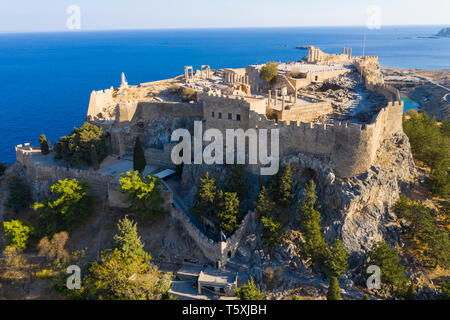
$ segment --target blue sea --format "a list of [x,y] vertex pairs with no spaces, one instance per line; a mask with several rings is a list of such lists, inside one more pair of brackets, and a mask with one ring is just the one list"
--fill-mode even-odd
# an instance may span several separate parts
[[421,38],[436,34],[444,26],[386,27],[379,30],[367,30],[363,27],[275,28],[168,30],[86,32],[0,34],[0,162],[14,163],[14,145],[27,142],[37,146],[39,134],[44,133],[53,142],[84,122],[91,91],[119,85],[121,72],[125,72],[129,83],[134,84],[173,77],[182,74],[184,65],[192,65],[197,69],[203,64],[209,64],[211,68],[238,67],[269,61],[297,61],[306,54],[306,50],[295,49],[296,46],[309,45],[317,46],[330,53],[341,52],[344,46],[353,48],[353,55],[361,55],[365,30],[366,34],[366,55],[378,55],[383,66],[430,69],[450,68],[450,38],[442,39]]

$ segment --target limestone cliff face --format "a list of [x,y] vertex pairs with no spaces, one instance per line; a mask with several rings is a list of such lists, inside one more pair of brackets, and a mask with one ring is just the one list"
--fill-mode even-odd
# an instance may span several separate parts
[[400,193],[409,187],[414,180],[415,169],[408,138],[404,133],[397,133],[390,139],[385,140],[377,152],[376,161],[369,170],[357,176],[349,178],[336,178],[328,166],[319,160],[308,159],[301,155],[294,155],[284,160],[292,165],[294,176],[294,181],[297,185],[297,194],[302,194],[303,188],[301,182],[305,180],[305,176],[313,178],[316,182],[321,201],[322,211],[322,224],[327,242],[331,241],[336,237],[342,238],[344,246],[356,262],[377,241],[384,240],[394,245],[399,239],[399,227],[395,222],[395,216],[392,211],[392,206],[398,198]]
[[[411,186],[416,174],[408,138],[404,133],[400,132],[385,140],[377,151],[376,160],[369,170],[357,176],[349,178],[337,178],[325,159],[300,153],[291,154],[283,158],[282,162],[291,164],[296,195],[296,199],[301,199],[304,187],[309,180],[313,178],[316,183],[320,201],[322,220],[322,225],[326,240],[330,243],[336,237],[342,238],[345,247],[352,258],[353,266],[359,265],[365,253],[378,241],[384,240],[393,245],[398,243],[400,234],[399,226],[395,221],[392,206],[398,198],[401,192],[406,190]],[[195,192],[195,184],[208,170],[220,183],[226,174],[226,169],[222,166],[192,165],[185,167],[183,173],[183,184],[186,189],[185,199],[192,204],[193,196]],[[253,202],[258,194],[259,177],[249,175],[250,194]],[[294,225],[295,213],[295,207],[292,211],[291,227]]]

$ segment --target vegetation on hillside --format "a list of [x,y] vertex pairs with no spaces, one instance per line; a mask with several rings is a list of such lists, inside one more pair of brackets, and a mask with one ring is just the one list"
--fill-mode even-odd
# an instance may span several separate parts
[[98,163],[101,163],[107,155],[108,151],[107,150],[106,140],[102,128],[86,121],[80,128],[75,128],[70,135],[61,137],[59,141],[55,143],[54,147],[55,155],[55,159],[58,160],[62,159],[66,161],[70,164],[81,166],[91,166],[92,164],[91,146],[94,145],[96,151],[98,156]]
[[437,195],[444,197],[448,197],[450,190],[450,121],[447,120],[439,125],[434,117],[430,119],[424,111],[408,111],[409,118],[403,118],[403,129],[409,138],[411,146],[411,150],[415,159],[421,162],[430,169],[428,184],[432,192]]
[[8,246],[11,246],[19,250],[25,249],[28,241],[30,237],[34,232],[34,227],[30,224],[24,221],[16,220],[12,220],[3,222],[3,227],[6,237],[8,241]]
[[31,197],[31,192],[29,187],[21,177],[17,176],[13,176],[8,180],[9,193],[8,198],[5,204],[7,208],[11,208],[17,213],[21,209],[25,208],[30,205],[32,200]]
[[260,290],[260,289],[254,282],[253,278],[248,281],[248,283],[235,290],[235,295],[238,300],[265,300],[265,296],[264,292]]
[[[411,246],[416,250],[416,256],[426,265],[434,267],[438,265],[444,268],[450,267],[450,243],[448,230],[445,225],[439,225],[430,208],[418,202],[409,200],[405,195],[401,195],[394,207],[395,212],[398,218],[405,219],[408,224],[407,226],[408,232],[405,233],[406,238]],[[447,216],[448,219],[448,211]]]
[[391,293],[402,298],[406,295],[409,286],[409,282],[405,274],[405,268],[400,263],[400,259],[398,252],[395,248],[390,249],[384,240],[375,244],[367,254],[366,266],[375,265],[379,267],[381,272],[381,285]]
[[51,194],[50,198],[41,202],[37,202],[32,205],[32,208],[39,213],[39,218],[38,235],[52,237],[55,233],[66,230],[70,231],[77,225],[91,215],[92,207],[92,198],[86,194],[90,187],[88,181],[83,181],[64,179],[66,180],[60,180],[50,187]]

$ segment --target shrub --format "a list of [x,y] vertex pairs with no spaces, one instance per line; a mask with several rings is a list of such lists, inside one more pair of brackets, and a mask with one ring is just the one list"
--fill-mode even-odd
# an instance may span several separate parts
[[29,187],[25,183],[23,179],[18,176],[12,176],[9,181],[9,194],[8,198],[6,202],[6,207],[14,209],[17,213],[17,211],[26,207],[31,203],[31,193]]
[[235,290],[235,295],[238,300],[265,300],[265,294],[261,291],[259,287],[255,285],[253,278],[249,280],[247,284]]
[[260,78],[268,83],[270,83],[278,74],[278,63],[276,62],[268,62],[261,68],[260,77]]
[[190,88],[183,88],[182,93],[182,100],[186,102],[195,101],[197,98],[197,93],[194,89]]
[[44,156],[45,155],[49,154],[49,147],[45,134],[41,134],[39,137],[39,141],[41,152]]
[[7,221],[3,222],[3,227],[6,237],[8,240],[8,245],[13,247],[19,250],[25,249],[28,241],[30,237],[34,232],[34,227],[30,224],[26,222],[18,220]]
[[51,194],[50,199],[42,202],[37,202],[32,205],[33,210],[38,211],[40,215],[39,228],[39,236],[52,236],[56,233],[65,230],[71,230],[79,223],[91,215],[92,210],[91,201],[91,197],[87,196],[87,192],[91,185],[86,181],[81,181],[65,179],[66,180],[60,180],[50,187]]
[[121,192],[127,195],[128,197],[126,201],[130,204],[130,210],[135,214],[160,218],[163,212],[161,205],[165,202],[161,195],[160,184],[161,183],[159,178],[149,175],[145,177],[141,177],[138,171],[129,171],[121,174],[120,178]]
[[38,242],[39,255],[44,256],[50,261],[54,261],[57,264],[66,260],[69,256],[69,254],[65,247],[69,237],[68,233],[64,231],[54,234],[52,239],[50,241],[47,236],[43,238]]
[[54,149],[55,153],[55,159],[57,160],[62,159],[79,166],[88,166],[92,165],[91,149],[91,145],[94,145],[98,156],[99,163],[101,163],[107,155],[107,151],[106,140],[102,128],[88,122],[86,122],[79,128],[75,128],[70,135],[61,137],[59,141],[55,143]]
[[267,250],[271,250],[277,246],[281,241],[284,235],[284,230],[283,230],[280,222],[276,219],[275,214],[275,203],[271,200],[266,188],[263,186],[258,197],[256,204],[256,210],[260,216],[261,221],[263,225],[263,232],[262,237],[264,246]]

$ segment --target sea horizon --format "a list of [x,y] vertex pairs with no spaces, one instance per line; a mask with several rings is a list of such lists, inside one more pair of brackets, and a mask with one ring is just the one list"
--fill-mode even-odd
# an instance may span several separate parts
[[54,32],[0,33],[0,74],[2,102],[0,110],[4,115],[4,120],[0,125],[0,134],[3,138],[0,142],[0,162],[11,164],[15,161],[14,146],[28,142],[38,145],[38,136],[43,133],[53,142],[70,133],[74,126],[79,126],[84,122],[91,92],[120,85],[120,75],[123,71],[131,85],[174,77],[182,74],[184,65],[192,65],[196,70],[203,64],[208,64],[213,69],[228,67],[237,68],[252,64],[276,60],[285,62],[302,60],[307,50],[294,48],[303,45],[313,45],[329,53],[341,53],[343,47],[351,47],[354,56],[362,55],[363,37],[366,32],[365,55],[378,55],[381,67],[434,70],[432,69],[450,69],[450,38],[429,38],[438,32],[443,25],[409,26],[384,26],[379,30],[369,30],[363,26],[315,27],[276,27],[149,29],[96,30],[77,32]]

